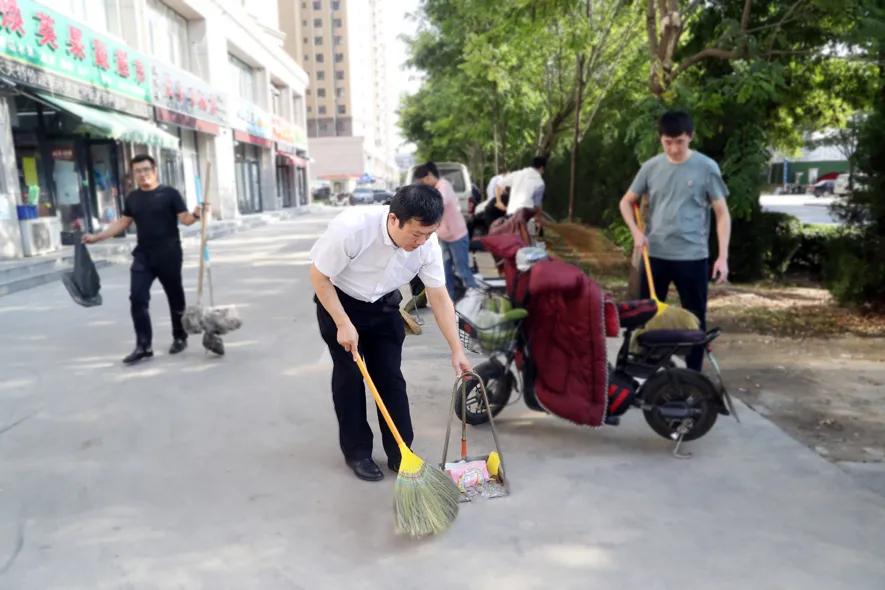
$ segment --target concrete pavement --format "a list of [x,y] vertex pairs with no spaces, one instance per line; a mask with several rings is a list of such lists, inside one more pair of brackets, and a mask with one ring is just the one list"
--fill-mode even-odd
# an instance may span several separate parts
[[794,195],[784,195],[762,194],[759,199],[763,210],[768,211],[786,213],[795,217],[805,224],[839,225],[843,223],[831,214],[830,209],[832,204],[839,201],[839,197],[829,196],[816,197],[812,194]]
[[[87,309],[73,305],[59,281],[0,298],[0,355],[4,367],[0,392],[0,589],[323,588],[531,589],[540,588],[746,589],[877,589],[885,588],[885,501],[745,407],[741,424],[723,418],[708,436],[687,446],[695,456],[686,462],[671,457],[671,445],[650,431],[637,411],[628,413],[620,428],[585,429],[513,404],[500,415],[499,432],[513,488],[511,497],[465,505],[452,529],[437,538],[415,541],[394,536],[391,503],[393,476],[377,484],[356,481],[341,461],[329,391],[330,359],[318,335],[308,279],[308,250],[334,212],[322,211],[212,242],[217,301],[239,305],[245,327],[226,338],[228,353],[224,358],[206,357],[195,338],[186,352],[173,358],[163,353],[171,338],[165,299],[158,286],[154,289],[155,359],[128,369],[118,362],[132,347],[126,266],[117,265],[101,269],[105,305]],[[406,339],[404,371],[411,392],[417,454],[435,462],[440,454],[453,377],[444,343],[430,320],[423,335]],[[196,258],[191,248],[185,272],[190,297],[195,286]],[[472,429],[471,448],[488,449],[487,430]]]

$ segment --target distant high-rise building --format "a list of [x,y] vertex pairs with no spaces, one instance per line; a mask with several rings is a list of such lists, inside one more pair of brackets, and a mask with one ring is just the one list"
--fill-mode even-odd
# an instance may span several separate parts
[[394,187],[399,177],[394,156],[391,87],[387,59],[386,41],[391,31],[384,0],[294,0],[279,3],[279,28],[285,33],[284,48],[308,74],[310,83],[306,98],[308,142],[314,163],[312,170],[314,180],[329,181],[333,192],[350,191],[358,184]]

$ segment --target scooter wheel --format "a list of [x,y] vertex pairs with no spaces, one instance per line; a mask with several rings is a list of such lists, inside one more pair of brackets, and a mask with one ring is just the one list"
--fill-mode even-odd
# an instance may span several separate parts
[[712,382],[701,373],[683,368],[672,368],[654,374],[644,383],[639,393],[642,400],[643,414],[648,425],[660,436],[672,440],[683,420],[665,415],[666,410],[688,410],[693,418],[693,425],[683,438],[684,441],[692,441],[705,435],[715,425],[720,405],[716,389]]
[[[499,362],[488,360],[477,365],[474,370],[484,383],[492,415],[497,416],[507,404],[510,398],[513,385],[511,376]],[[468,380],[466,388],[466,423],[473,425],[488,423],[489,418],[482,397],[481,389],[476,380]],[[457,419],[461,419],[464,408],[461,395],[457,395],[455,402],[455,415]]]

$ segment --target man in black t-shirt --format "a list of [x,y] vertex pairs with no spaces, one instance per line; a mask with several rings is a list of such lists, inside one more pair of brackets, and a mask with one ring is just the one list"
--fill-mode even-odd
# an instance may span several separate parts
[[201,212],[199,207],[192,213],[188,212],[181,194],[174,188],[159,184],[155,160],[150,155],[142,154],[134,157],[129,164],[138,188],[126,197],[122,216],[101,233],[85,234],[82,239],[83,243],[90,244],[112,237],[126,230],[134,220],[137,232],[137,247],[132,251],[133,261],[130,271],[130,291],[131,313],[136,334],[136,348],[122,360],[127,365],[152,356],[152,330],[149,312],[150,289],[154,279],[159,279],[168,299],[173,329],[173,342],[169,352],[176,355],[187,347],[187,335],[182,326],[182,317],[185,307],[185,299],[181,276],[182,254],[178,224],[191,225],[199,219]]

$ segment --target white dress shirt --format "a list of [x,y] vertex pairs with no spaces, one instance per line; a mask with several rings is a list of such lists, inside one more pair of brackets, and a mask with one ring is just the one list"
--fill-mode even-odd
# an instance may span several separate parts
[[487,186],[486,191],[487,200],[490,199],[494,199],[496,195],[496,188],[498,184],[505,175],[497,174],[491,178]]
[[500,181],[501,185],[511,187],[510,197],[507,207],[507,214],[512,215],[522,208],[535,208],[540,206],[540,202],[543,197],[544,181],[537,169],[528,167],[521,170],[508,174]]
[[389,206],[369,206],[348,208],[332,220],[324,233],[313,246],[310,253],[311,260],[320,272],[330,278],[332,284],[348,295],[361,301],[372,302],[410,282],[415,276],[419,276],[427,288],[445,287],[442,252],[435,233],[420,247],[410,252],[395,246],[387,230]]

